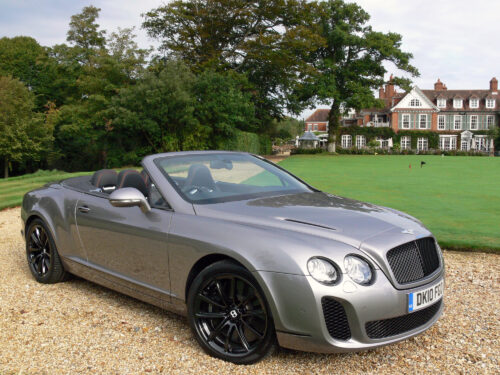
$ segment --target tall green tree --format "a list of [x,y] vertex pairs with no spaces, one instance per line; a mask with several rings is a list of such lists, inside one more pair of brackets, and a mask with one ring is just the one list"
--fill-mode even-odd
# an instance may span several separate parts
[[0,77],[0,157],[4,162],[4,177],[7,178],[9,173],[9,167],[12,162],[20,162],[28,160],[35,160],[39,159],[42,152],[50,146],[50,142],[52,138],[51,130],[46,125],[42,116],[33,112],[35,106],[34,101],[34,96],[22,82],[17,79],[9,77]]
[[[335,137],[340,124],[342,108],[359,109],[382,105],[374,96],[373,90],[379,88],[384,82],[384,76],[387,72],[384,63],[392,63],[394,67],[413,76],[418,76],[418,70],[410,64],[412,54],[401,50],[402,36],[393,32],[385,33],[374,31],[368,23],[370,16],[359,6],[353,3],[347,3],[342,0],[329,0],[316,4],[317,23],[320,27],[320,34],[326,42],[324,46],[317,49],[314,54],[316,73],[313,85],[307,87],[305,96],[326,103],[330,104],[328,149],[331,153],[335,151]],[[410,80],[400,77],[394,77],[393,83],[404,87],[408,87]]]
[[161,40],[161,48],[168,58],[179,58],[196,73],[208,68],[218,71],[231,71],[246,75],[252,87],[252,99],[263,131],[272,118],[281,118],[286,111],[299,112],[303,103],[292,93],[306,83],[312,68],[307,57],[322,43],[322,38],[315,32],[310,3],[304,0],[193,0],[187,1],[177,0],[147,12],[143,26],[151,37]]
[[233,137],[236,129],[253,132],[257,129],[257,125],[255,117],[255,109],[250,94],[241,89],[241,86],[246,86],[246,81],[244,77],[233,77],[232,75],[220,73],[209,70],[197,75],[193,89],[196,100],[195,107],[195,115],[200,123],[209,128],[210,134],[210,142],[209,147],[213,149],[219,149],[222,142],[229,138]]
[[87,6],[82,9],[81,13],[71,16],[71,20],[69,26],[69,30],[67,34],[67,41],[74,44],[74,45],[79,51],[79,61],[82,63],[88,63],[91,56],[104,47],[106,42],[105,31],[99,29],[99,25],[96,22],[101,9],[93,6]]
[[132,138],[136,143],[140,138],[144,139],[151,152],[174,151],[192,149],[207,149],[207,141],[210,131],[208,126],[201,125],[194,115],[196,102],[193,92],[193,87],[195,83],[195,76],[184,64],[174,61],[168,61],[160,73],[149,72],[134,85],[120,90],[120,94],[113,101],[113,105],[111,109],[113,113],[113,136],[120,137],[117,142],[127,146],[129,151],[131,146],[128,142]]
[[48,58],[48,48],[40,46],[36,40],[30,37],[22,36],[17,36],[12,38],[4,37],[0,39],[0,76],[11,76],[20,80],[35,94],[35,102],[38,110],[43,110],[46,104],[53,99],[55,92],[53,85],[56,75],[50,65],[45,63]]

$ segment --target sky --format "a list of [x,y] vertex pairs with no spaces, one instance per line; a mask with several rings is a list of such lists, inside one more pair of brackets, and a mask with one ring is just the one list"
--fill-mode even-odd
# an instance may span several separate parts
[[[403,36],[402,50],[413,53],[412,63],[420,70],[420,77],[414,79],[414,83],[422,89],[432,89],[435,81],[439,78],[447,85],[448,89],[487,89],[491,78],[495,76],[500,79],[500,40],[498,36],[500,28],[498,17],[500,13],[500,1],[494,0],[402,0],[356,0],[371,16],[370,23],[375,31],[396,32]],[[23,35],[34,37],[40,44],[48,46],[65,42],[70,16],[79,13],[83,7],[91,4],[101,8],[99,23],[104,30],[114,31],[119,27],[123,28],[135,26],[138,45],[143,48],[157,45],[156,41],[149,39],[142,27],[142,14],[169,1],[166,0],[0,0],[0,37]],[[299,117],[307,117],[313,110],[307,110]],[[392,72],[397,73],[391,66],[387,66],[388,75]]]

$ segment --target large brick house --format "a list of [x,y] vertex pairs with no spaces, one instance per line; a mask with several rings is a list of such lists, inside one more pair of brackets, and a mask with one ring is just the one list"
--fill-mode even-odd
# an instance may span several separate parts
[[305,127],[304,131],[321,132],[327,132],[328,126],[328,118],[330,110],[328,109],[316,109],[305,121]]
[[[416,86],[406,93],[398,92],[391,81],[379,90],[379,97],[385,104],[383,108],[370,108],[359,111],[356,116],[357,125],[361,127],[392,128],[400,145],[401,149],[415,149],[419,151],[425,151],[431,148],[439,149],[444,151],[453,150],[491,152],[493,147],[493,140],[488,138],[487,132],[499,123],[500,104],[497,78],[492,78],[489,83],[489,89],[448,90],[445,84],[438,79],[433,90],[422,90]],[[348,135],[345,131],[340,140],[340,146],[345,148],[356,147],[364,147],[367,141],[364,135]],[[393,139],[379,139],[381,146],[390,148],[393,144]],[[435,139],[433,147],[430,147],[430,138]],[[328,118],[328,113],[321,112],[324,117]],[[319,110],[315,112],[329,110]]]

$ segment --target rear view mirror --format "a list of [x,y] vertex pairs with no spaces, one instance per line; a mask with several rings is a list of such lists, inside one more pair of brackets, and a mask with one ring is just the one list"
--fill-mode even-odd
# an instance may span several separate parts
[[233,167],[232,161],[228,160],[215,159],[210,161],[210,168],[213,169],[224,169],[231,170]]
[[110,204],[116,207],[129,207],[138,206],[145,213],[150,212],[151,208],[145,197],[137,188],[127,187],[116,190],[110,194],[109,198]]

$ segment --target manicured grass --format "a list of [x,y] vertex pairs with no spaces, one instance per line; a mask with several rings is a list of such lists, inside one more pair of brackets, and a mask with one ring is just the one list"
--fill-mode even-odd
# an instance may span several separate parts
[[[434,234],[444,248],[496,250],[500,250],[500,158],[484,157],[420,156],[416,155],[402,156],[368,156],[356,155],[334,156],[326,155],[297,155],[284,160],[279,164],[317,188],[330,193],[394,208],[409,213],[423,222]],[[425,165],[420,169],[420,161],[426,161]]]
[[39,171],[35,173],[4,179],[0,179],[0,209],[11,207],[20,206],[22,202],[22,198],[25,193],[36,188],[40,187],[49,182],[58,181],[66,178],[89,174],[92,172],[85,172],[69,173],[56,170],[51,171]]

